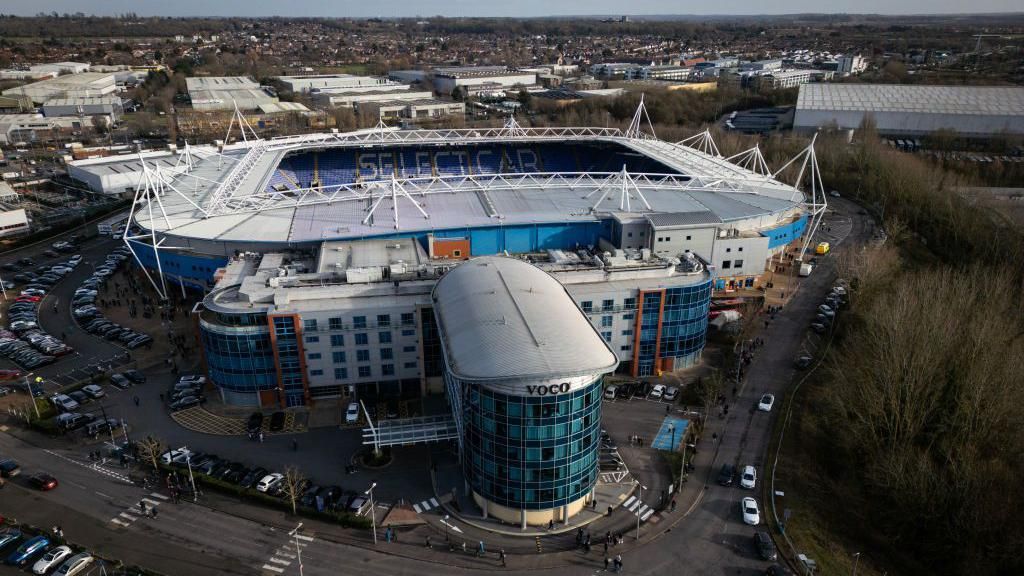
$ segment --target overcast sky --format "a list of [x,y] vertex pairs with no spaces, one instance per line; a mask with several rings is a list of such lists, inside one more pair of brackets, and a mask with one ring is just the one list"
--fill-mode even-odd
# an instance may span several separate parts
[[1020,0],[976,0],[969,2],[958,0],[837,0],[826,2],[819,0],[778,0],[769,4],[752,0],[725,0],[697,2],[682,2],[678,0],[350,0],[44,0],[27,1],[0,0],[0,13],[28,15],[44,12],[72,13],[81,11],[88,14],[111,15],[132,12],[142,15],[189,16],[271,16],[384,17],[441,15],[448,16],[492,16],[525,17],[568,15],[713,14],[857,13],[894,14],[932,14],[943,13],[1020,12],[1024,6]]

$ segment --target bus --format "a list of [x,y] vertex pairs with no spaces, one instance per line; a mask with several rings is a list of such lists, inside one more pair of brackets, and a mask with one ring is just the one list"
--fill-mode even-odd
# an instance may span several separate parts
[[97,231],[99,235],[112,237],[116,238],[123,235],[128,217],[128,212],[126,211],[114,215],[102,221],[97,224]]

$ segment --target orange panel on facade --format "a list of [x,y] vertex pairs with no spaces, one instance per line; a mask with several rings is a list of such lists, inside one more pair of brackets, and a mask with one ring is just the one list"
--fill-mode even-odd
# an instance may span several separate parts
[[460,259],[468,259],[470,256],[470,239],[439,239],[435,238],[433,241],[433,257],[437,258]]

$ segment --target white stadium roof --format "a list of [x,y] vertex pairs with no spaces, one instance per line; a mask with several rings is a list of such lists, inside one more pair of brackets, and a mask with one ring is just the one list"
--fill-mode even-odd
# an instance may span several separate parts
[[[471,227],[598,221],[616,213],[709,213],[724,222],[774,215],[801,206],[806,196],[791,186],[690,147],[645,137],[627,137],[617,129],[591,128],[520,129],[512,135],[501,130],[365,131],[347,134],[322,134],[230,144],[222,153],[211,147],[193,147],[176,160],[192,167],[180,174],[168,169],[166,158],[159,174],[149,170],[150,187],[162,190],[160,195],[141,193],[134,219],[141,227],[177,237],[230,242],[317,242],[331,239],[358,238]],[[422,177],[280,192],[268,191],[268,183],[282,157],[290,151],[331,148],[365,149],[375,147],[560,143],[614,143],[654,159],[676,172],[669,175],[605,173],[580,173]],[[85,167],[90,170],[122,170],[121,165],[96,164]],[[124,158],[123,164],[137,170],[139,160]],[[160,205],[149,210],[145,202],[158,196]]]
[[455,376],[464,380],[498,380],[596,375],[612,371],[618,363],[617,358],[560,283],[548,274],[524,261],[502,257],[480,257],[458,266],[440,279],[435,287],[433,296],[448,367]]

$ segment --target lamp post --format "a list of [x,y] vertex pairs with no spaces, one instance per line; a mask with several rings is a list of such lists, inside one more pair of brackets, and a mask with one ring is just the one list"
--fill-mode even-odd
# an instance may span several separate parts
[[375,510],[373,496],[373,489],[376,487],[377,483],[375,482],[363,493],[369,495],[370,511],[373,534],[373,538],[375,546],[377,543],[377,537],[375,519]]
[[191,458],[190,460],[191,453],[187,451],[187,446],[186,449],[186,461],[188,469],[189,474],[189,478],[193,495],[193,501],[197,503],[198,495],[191,466]]
[[859,559],[862,553],[858,552],[853,555],[855,559],[855,563],[853,569],[853,576],[856,576],[859,562]]
[[642,497],[643,495],[643,490],[647,488],[641,484],[639,485],[640,495],[640,504],[637,508],[637,527],[636,540],[638,541],[640,537],[640,530],[641,514],[640,512],[643,507]]
[[294,537],[297,557],[299,568],[299,572],[300,576],[303,576],[303,565],[301,557],[301,547],[299,543],[298,534],[299,529],[304,525],[300,522],[288,535]]
[[446,542],[449,542],[448,526],[448,522],[450,517],[447,513],[444,517],[445,532],[445,536]]

